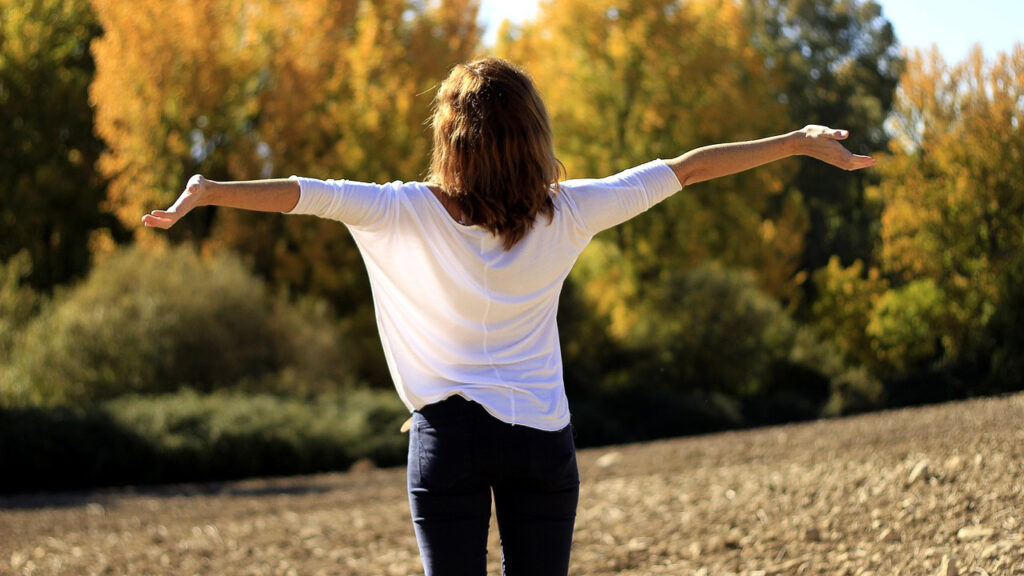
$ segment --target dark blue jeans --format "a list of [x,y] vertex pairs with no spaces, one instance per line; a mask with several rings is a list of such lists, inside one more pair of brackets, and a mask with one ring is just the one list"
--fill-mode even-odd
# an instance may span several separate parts
[[503,574],[507,576],[563,576],[567,575],[579,490],[579,478],[571,426],[556,432],[547,432],[524,426],[511,426],[489,415],[480,405],[455,396],[414,413],[409,446],[408,484],[413,523],[427,576],[481,576],[485,574],[492,492],[501,541]]

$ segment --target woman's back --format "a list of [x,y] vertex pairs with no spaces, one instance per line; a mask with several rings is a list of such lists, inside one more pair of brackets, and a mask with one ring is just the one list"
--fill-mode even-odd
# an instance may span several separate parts
[[384,185],[298,178],[303,195],[292,213],[313,214],[346,222],[361,251],[368,269],[381,338],[394,382],[404,402],[414,410],[457,393],[477,402],[502,421],[547,430],[563,429],[570,420],[564,390],[556,320],[559,293],[573,263],[595,233],[629,218],[679,189],[678,179],[663,162],[653,162],[606,179],[567,181],[552,198],[554,210],[550,219],[540,215],[531,230],[509,249],[501,238],[485,228],[457,223],[427,184],[394,182]]

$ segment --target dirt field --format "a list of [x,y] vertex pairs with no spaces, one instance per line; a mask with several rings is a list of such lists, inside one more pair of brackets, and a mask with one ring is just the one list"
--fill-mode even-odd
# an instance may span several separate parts
[[[770,575],[774,574],[883,575],[1024,575],[1024,394],[1011,397],[868,415],[855,418],[584,451],[580,455],[583,484],[573,557],[573,574]],[[404,489],[404,470],[393,469],[193,487],[0,498],[0,574],[348,575],[421,574]],[[497,537],[492,525],[491,574],[500,573]]]

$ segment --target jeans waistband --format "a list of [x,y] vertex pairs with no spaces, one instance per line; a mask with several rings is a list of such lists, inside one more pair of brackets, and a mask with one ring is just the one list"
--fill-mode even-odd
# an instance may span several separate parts
[[416,411],[428,419],[434,417],[443,417],[476,412],[486,413],[484,407],[477,403],[469,400],[458,394],[454,394],[441,401],[425,406]]

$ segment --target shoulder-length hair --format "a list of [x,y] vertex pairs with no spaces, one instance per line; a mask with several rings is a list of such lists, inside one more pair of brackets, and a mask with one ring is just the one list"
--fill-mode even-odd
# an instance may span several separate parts
[[487,58],[454,67],[436,94],[431,122],[434,136],[433,151],[428,179],[435,184],[461,208],[467,223],[482,226],[501,238],[505,250],[509,250],[531,230],[539,214],[552,218],[554,209],[552,197],[558,190],[557,182],[564,173],[564,168],[554,155],[550,121],[545,107],[529,76],[514,64],[500,58]]

